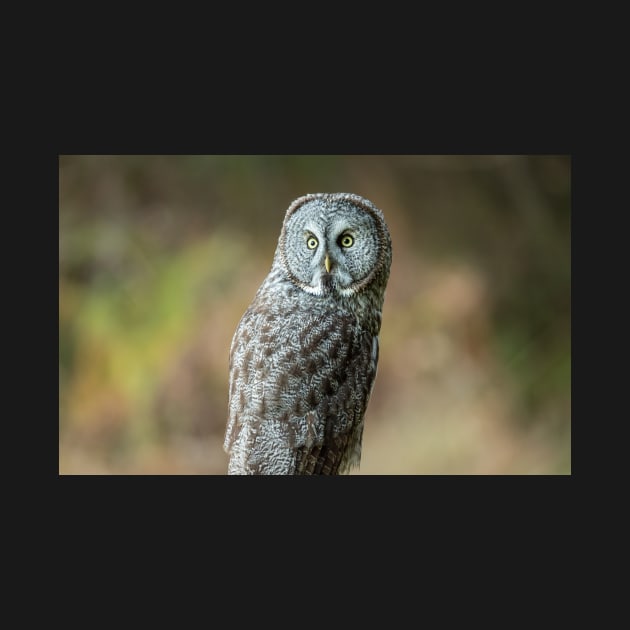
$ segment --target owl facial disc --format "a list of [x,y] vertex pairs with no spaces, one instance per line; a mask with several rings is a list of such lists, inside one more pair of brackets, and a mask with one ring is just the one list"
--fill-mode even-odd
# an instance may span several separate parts
[[333,293],[346,297],[355,294],[368,284],[388,261],[389,239],[380,211],[368,201],[356,195],[342,193],[307,195],[296,200],[287,211],[279,243],[279,258],[291,281],[309,294],[321,296]]

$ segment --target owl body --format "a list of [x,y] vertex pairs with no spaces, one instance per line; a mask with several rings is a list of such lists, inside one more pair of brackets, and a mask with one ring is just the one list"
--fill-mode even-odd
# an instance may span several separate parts
[[229,414],[224,446],[230,457],[228,474],[338,474],[359,463],[364,416],[376,375],[382,306],[391,263],[391,240],[382,214],[370,201],[348,193],[306,195],[294,201],[287,210],[271,270],[236,328],[230,351]]

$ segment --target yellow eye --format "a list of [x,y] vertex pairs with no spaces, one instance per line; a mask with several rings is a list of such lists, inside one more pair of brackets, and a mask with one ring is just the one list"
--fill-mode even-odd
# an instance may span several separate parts
[[353,237],[351,235],[347,234],[341,237],[339,242],[342,247],[347,248],[351,247],[353,245],[354,241]]
[[306,243],[308,248],[312,250],[313,249],[315,249],[318,245],[318,240],[314,237],[312,236],[307,239]]

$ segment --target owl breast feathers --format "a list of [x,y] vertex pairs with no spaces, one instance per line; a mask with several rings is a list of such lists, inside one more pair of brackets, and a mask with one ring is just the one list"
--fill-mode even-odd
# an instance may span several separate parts
[[294,201],[287,210],[271,270],[238,325],[230,349],[229,414],[224,446],[229,455],[228,474],[339,474],[360,463],[363,419],[376,375],[382,306],[391,263],[391,239],[381,211],[366,199],[349,193],[307,195]]

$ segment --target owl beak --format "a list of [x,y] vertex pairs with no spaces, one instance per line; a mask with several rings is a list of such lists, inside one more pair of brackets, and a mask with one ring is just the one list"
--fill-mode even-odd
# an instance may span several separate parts
[[327,273],[330,273],[331,266],[331,262],[328,254],[325,255],[324,265]]

